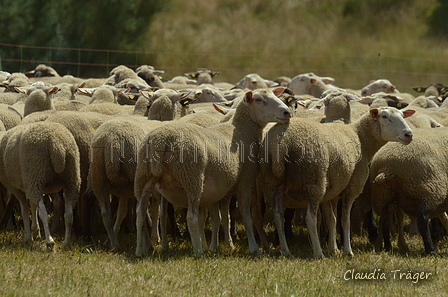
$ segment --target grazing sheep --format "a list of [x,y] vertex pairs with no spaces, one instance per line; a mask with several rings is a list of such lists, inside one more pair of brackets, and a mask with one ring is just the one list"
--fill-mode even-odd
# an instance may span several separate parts
[[291,114],[287,106],[274,95],[281,93],[283,89],[274,89],[274,94],[268,90],[262,89],[251,92],[247,92],[242,103],[238,105],[234,116],[231,121],[206,128],[202,128],[193,124],[173,121],[153,130],[146,135],[144,145],[140,148],[135,183],[135,196],[138,201],[137,212],[137,241],[136,256],[142,256],[147,254],[143,232],[143,225],[149,197],[155,187],[172,204],[188,208],[187,215],[187,223],[192,243],[194,255],[199,256],[203,254],[203,244],[200,240],[199,213],[201,208],[215,203],[236,191],[239,206],[249,242],[249,249],[252,254],[261,254],[255,240],[250,212],[250,205],[258,169],[257,161],[259,144],[262,137],[263,128],[270,122],[280,122],[285,123],[289,121]]
[[248,90],[263,89],[268,88],[268,86],[265,80],[259,75],[255,73],[250,73],[252,74],[248,74],[237,83],[236,86],[237,87],[241,89],[250,89]]
[[58,91],[58,87],[39,87],[33,86],[27,89],[22,89],[16,88],[21,91],[26,91],[26,95],[27,95],[26,99],[24,103],[16,102],[12,107],[16,109],[19,113],[23,114],[24,117],[34,112],[49,110],[54,109],[53,101],[51,97],[52,94]]
[[291,80],[288,84],[288,88],[292,90],[295,94],[300,95],[309,94],[319,99],[326,90],[337,88],[331,84],[336,80],[330,77],[320,77],[312,73],[307,73],[305,74],[300,74],[291,79]]
[[197,72],[185,73],[185,75],[187,78],[196,80],[197,85],[208,84],[214,84],[213,80],[214,76],[218,75],[221,73],[205,68],[199,68],[195,71]]
[[440,96],[442,92],[446,91],[447,87],[442,84],[438,83],[434,83],[432,84],[431,84],[426,87],[413,87],[412,89],[418,93],[424,93],[425,98],[426,97],[433,96],[438,97]]
[[[373,109],[355,122],[349,125],[333,124],[321,124],[308,119],[292,118],[289,124],[285,125],[278,124],[270,129],[264,142],[267,146],[265,156],[266,160],[261,163],[265,197],[274,201],[275,205],[275,219],[283,255],[290,255],[283,229],[283,199],[291,199],[307,207],[306,221],[315,257],[319,258],[323,257],[317,231],[317,210],[321,204],[329,231],[328,248],[329,252],[337,252],[335,232],[336,221],[335,210],[339,196],[342,200],[342,218],[344,253],[348,255],[353,255],[350,243],[350,211],[353,202],[362,191],[369,172],[368,165],[375,152],[388,141],[395,141],[407,144],[412,140],[412,132],[403,118],[412,115],[414,111],[408,111],[402,112],[394,108],[387,107],[378,109]],[[299,171],[301,176],[296,177]]]
[[24,87],[30,85],[30,82],[28,78],[22,73],[13,73],[5,80],[0,83],[0,87],[4,87],[5,89],[4,93],[5,92],[17,92],[15,88],[18,87]]
[[176,76],[167,81],[165,82],[172,84],[176,84],[189,85],[187,84],[193,85],[197,84],[197,81],[193,79],[191,79],[185,76]]
[[[39,122],[17,126],[4,134],[0,143],[0,182],[19,199],[21,207],[25,233],[24,241],[28,244],[31,240],[28,200],[30,202],[32,210],[39,209],[39,215],[44,227],[47,247],[52,248],[54,243],[50,233],[47,214],[42,195],[59,192],[62,188],[64,190],[65,210],[65,222],[66,226],[64,244],[65,248],[69,246],[73,219],[73,207],[78,200],[81,181],[80,174],[79,152],[72,134],[63,126],[56,123]],[[37,231],[38,227],[37,223],[33,218],[33,230]]]
[[152,87],[159,88],[164,88],[164,85],[162,81],[159,76],[165,72],[160,70],[155,70],[154,67],[146,65],[142,65],[135,70],[135,73],[149,85]]
[[60,76],[57,71],[53,68],[44,64],[39,64],[35,69],[24,74],[28,77],[60,77]]
[[362,88],[361,92],[361,96],[366,96],[371,95],[375,93],[381,92],[388,93],[399,93],[399,92],[396,88],[389,80],[385,79],[377,79],[379,80],[374,80],[370,81],[368,85]]
[[22,120],[22,115],[16,110],[10,106],[5,104],[0,104],[0,119],[2,131],[6,131],[20,124]]
[[[448,139],[448,128],[441,128],[435,129],[425,128],[414,130],[414,139],[410,145],[406,146],[389,143],[380,149],[372,160],[370,178],[372,182],[371,202],[374,210],[380,217],[383,238],[386,251],[391,249],[390,236],[389,206],[393,204],[398,208],[398,214],[402,210],[411,217],[417,218],[418,230],[422,237],[426,254],[432,254],[436,253],[430,234],[428,219],[441,216],[442,222],[446,221],[444,212],[448,210],[447,206],[448,186],[448,169],[446,147]],[[408,250],[400,227],[399,232],[399,244],[400,248]]]

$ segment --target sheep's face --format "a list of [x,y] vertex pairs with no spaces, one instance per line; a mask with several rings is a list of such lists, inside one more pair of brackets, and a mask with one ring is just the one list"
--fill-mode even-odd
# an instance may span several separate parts
[[388,93],[393,93],[397,92],[395,87],[389,80],[385,79],[380,79],[375,81],[371,81],[368,85],[363,88],[362,87],[361,94],[363,96],[367,96],[372,94],[381,92]]
[[271,92],[270,90],[264,89],[252,92],[248,92],[246,93],[243,101],[245,105],[251,108],[254,115],[256,119],[261,126],[265,126],[270,122],[277,122],[283,124],[288,123],[291,116],[290,110],[287,105],[280,100],[277,96],[283,92],[284,88],[279,88]]
[[381,138],[386,141],[392,141],[399,142],[403,144],[408,144],[412,141],[413,135],[412,131],[404,119],[405,118],[410,116],[416,112],[413,110],[407,110],[403,112],[391,107],[386,107],[388,108],[372,109],[370,111],[371,116],[380,123],[381,134]]

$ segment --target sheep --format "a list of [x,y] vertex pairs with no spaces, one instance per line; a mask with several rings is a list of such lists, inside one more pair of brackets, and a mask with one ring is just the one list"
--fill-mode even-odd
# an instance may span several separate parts
[[120,65],[114,68],[110,71],[110,75],[115,79],[115,85],[126,79],[139,79],[139,76],[133,70],[128,67],[124,65]]
[[[95,132],[92,139],[92,155],[89,174],[93,191],[99,202],[104,223],[112,248],[119,248],[117,236],[121,224],[127,213],[127,202],[129,198],[133,197],[134,191],[133,181],[137,164],[137,158],[136,158],[138,147],[142,142],[147,132],[155,128],[161,124],[161,121],[167,121],[172,120],[181,113],[177,112],[176,109],[188,109],[188,103],[184,101],[184,97],[176,97],[178,100],[172,100],[168,96],[164,95],[159,97],[154,101],[149,109],[148,120],[143,121],[135,117],[124,117],[107,121],[102,124]],[[119,198],[119,205],[116,221],[112,229],[109,195],[112,194]]]
[[259,88],[263,89],[268,88],[268,86],[265,80],[259,75],[255,73],[250,73],[252,74],[248,74],[239,81],[235,86],[241,89],[245,89],[254,90]]
[[[73,218],[73,207],[78,200],[81,181],[80,176],[79,152],[72,134],[61,124],[44,122],[38,122],[25,125],[19,125],[4,134],[0,142],[0,181],[20,202],[25,233],[24,242],[28,244],[31,240],[31,234],[29,218],[29,207],[27,201],[31,202],[32,210],[39,209],[39,215],[44,227],[47,247],[53,249],[54,241],[50,233],[47,214],[42,195],[64,190],[65,210],[65,222],[66,226],[64,243],[64,247],[69,247]],[[37,221],[33,219],[33,231],[38,229]],[[33,218],[36,216],[33,210]]]
[[163,71],[159,70],[155,70],[154,67],[146,65],[142,65],[135,70],[136,74],[152,87],[160,88],[164,88],[164,85],[159,76],[164,73]]
[[53,68],[44,64],[39,64],[35,69],[24,74],[28,77],[47,77],[45,76],[54,77],[60,77],[60,76],[57,71]]
[[220,72],[217,72],[210,69],[204,68],[199,68],[194,72],[186,73],[184,74],[187,78],[196,80],[197,85],[208,84],[214,84],[213,79],[215,76],[220,74]]
[[195,101],[196,103],[205,102],[226,102],[227,100],[217,91],[211,88],[207,87],[203,85],[194,90],[190,90],[193,92]]
[[176,76],[170,79],[171,80],[165,81],[168,83],[175,84],[190,85],[188,84],[193,85],[197,84],[197,81],[193,79],[191,79],[185,76]]
[[12,107],[14,108],[25,117],[30,114],[34,112],[41,111],[50,110],[54,109],[53,101],[51,97],[52,94],[58,91],[58,87],[44,87],[42,88],[40,87],[33,86],[27,89],[23,89],[15,88],[21,92],[26,91],[27,98],[23,104],[20,102],[16,102]]
[[16,87],[24,87],[30,85],[30,82],[28,78],[22,73],[13,73],[5,80],[0,83],[0,87],[4,87],[5,89],[4,93],[5,92],[16,92]]
[[0,114],[1,130],[3,131],[7,131],[20,124],[22,120],[22,115],[16,110],[10,106],[5,104],[0,104]]
[[292,90],[295,94],[300,95],[309,94],[317,98],[321,97],[324,91],[337,88],[331,84],[335,81],[334,78],[328,77],[320,77],[312,73],[307,73],[305,74],[300,74],[291,79],[291,80],[288,84],[288,88]]
[[412,89],[418,93],[424,93],[425,98],[426,97],[433,96],[437,97],[448,88],[442,84],[438,83],[434,83],[432,84],[431,84],[426,87],[412,87]]
[[[412,139],[412,132],[403,118],[411,115],[415,112],[410,110],[403,112],[391,107],[373,109],[355,122],[348,125],[334,124],[321,124],[308,119],[292,118],[287,126],[278,124],[270,129],[265,139],[266,148],[265,159],[261,164],[265,198],[274,200],[275,206],[275,220],[280,241],[282,254],[287,256],[291,255],[283,232],[283,199],[291,199],[307,207],[306,221],[312,244],[314,257],[319,258],[324,257],[317,233],[317,224],[316,217],[318,208],[321,204],[329,231],[328,248],[329,252],[333,253],[338,251],[336,243],[335,231],[336,219],[334,212],[339,196],[342,200],[342,218],[344,253],[353,257],[350,241],[350,210],[353,202],[361,192],[368,176],[368,165],[375,152],[388,141],[397,141],[407,145]],[[300,172],[300,177],[296,177],[296,172]]]
[[[445,147],[448,140],[448,128],[433,129],[429,128],[414,129],[414,139],[409,146],[398,146],[394,143],[389,143],[380,149],[372,160],[370,178],[372,185],[371,200],[374,211],[379,214],[380,218],[385,249],[390,250],[391,246],[390,242],[388,213],[389,207],[393,202],[398,208],[398,215],[403,211],[411,217],[417,218],[418,229],[422,237],[426,254],[432,254],[436,253],[430,234],[428,223],[429,218],[440,217],[446,223],[445,215],[448,190],[447,186],[448,172],[447,155]],[[407,246],[404,240],[401,227],[399,233],[399,245],[401,249],[407,250]]]
[[361,92],[361,96],[366,96],[371,95],[375,93],[381,92],[388,93],[399,93],[399,92],[396,88],[389,80],[385,79],[376,79],[378,80],[374,80],[370,81],[368,85],[362,88]]
[[[257,173],[257,156],[258,144],[261,138],[263,129],[269,122],[278,122],[285,123],[289,121],[291,114],[287,106],[274,95],[281,93],[284,89],[269,90],[262,89],[247,92],[242,103],[238,105],[232,121],[205,128],[192,124],[173,121],[153,130],[146,135],[144,144],[139,151],[134,191],[138,201],[137,208],[137,242],[136,255],[140,257],[147,253],[143,235],[143,224],[150,194],[156,185],[159,192],[171,203],[188,208],[187,215],[187,223],[193,247],[193,251],[196,256],[203,256],[203,247],[200,241],[200,231],[198,219],[200,208],[213,204],[235,191],[237,195],[238,201],[249,243],[249,249],[252,254],[261,254],[254,237],[250,212],[250,203]],[[198,149],[199,145],[206,145],[206,150]],[[169,147],[174,148],[171,152]]]

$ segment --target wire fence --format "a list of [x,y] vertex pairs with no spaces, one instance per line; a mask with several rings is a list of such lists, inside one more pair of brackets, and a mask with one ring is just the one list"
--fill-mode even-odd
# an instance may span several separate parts
[[[156,61],[159,54],[169,58],[174,61],[200,61],[209,58],[214,58],[218,61],[241,58],[250,61],[285,59],[292,61],[298,60],[305,61],[311,60],[338,59],[345,62],[348,66],[337,68],[312,67],[312,71],[319,73],[325,73],[337,76],[338,74],[345,75],[349,71],[354,79],[348,77],[344,85],[351,86],[359,86],[360,79],[364,83],[367,77],[374,78],[392,77],[400,82],[402,87],[410,88],[412,84],[425,78],[439,82],[448,81],[448,66],[445,60],[428,58],[429,59],[411,58],[378,54],[374,56],[353,56],[283,55],[259,55],[224,53],[211,53],[163,52],[111,50],[76,48],[34,46],[0,43],[0,70],[25,72],[34,69],[37,64],[44,64],[57,67],[58,73],[69,74],[79,77],[106,77],[112,68],[118,65],[125,65],[134,69],[143,64],[151,64],[151,61]],[[249,71],[265,73],[282,73],[293,76],[304,72],[298,72],[296,65],[292,64],[279,69],[276,64],[268,63],[261,63],[251,67],[251,62],[241,67],[234,67],[224,62],[213,69],[219,71],[235,72]],[[157,68],[174,73],[181,73],[192,70],[194,64],[176,63],[168,63],[164,65],[157,65]],[[350,83],[350,79],[359,81]],[[415,69],[422,69],[416,72]]]

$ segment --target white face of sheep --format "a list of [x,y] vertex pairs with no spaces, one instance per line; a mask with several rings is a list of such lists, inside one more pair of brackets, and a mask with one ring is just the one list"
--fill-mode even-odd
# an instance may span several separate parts
[[381,136],[383,140],[399,142],[403,144],[408,144],[412,141],[413,137],[412,131],[404,119],[414,114],[416,112],[413,110],[400,111],[395,108],[387,107],[385,108],[375,109],[371,109],[370,112],[371,115],[374,119],[379,121],[381,129]]
[[277,96],[281,94],[284,90],[284,88],[278,88],[272,91],[267,89],[263,89],[256,91],[246,93],[243,101],[245,105],[251,108],[259,123],[265,124],[272,122],[276,122],[282,124],[288,123],[291,116],[290,110],[287,105],[280,100]]
[[362,87],[361,94],[363,96],[367,96],[372,94],[381,92],[388,93],[395,93],[396,89],[395,87],[389,80],[385,79],[380,79],[375,81],[371,81],[368,85],[363,88]]

